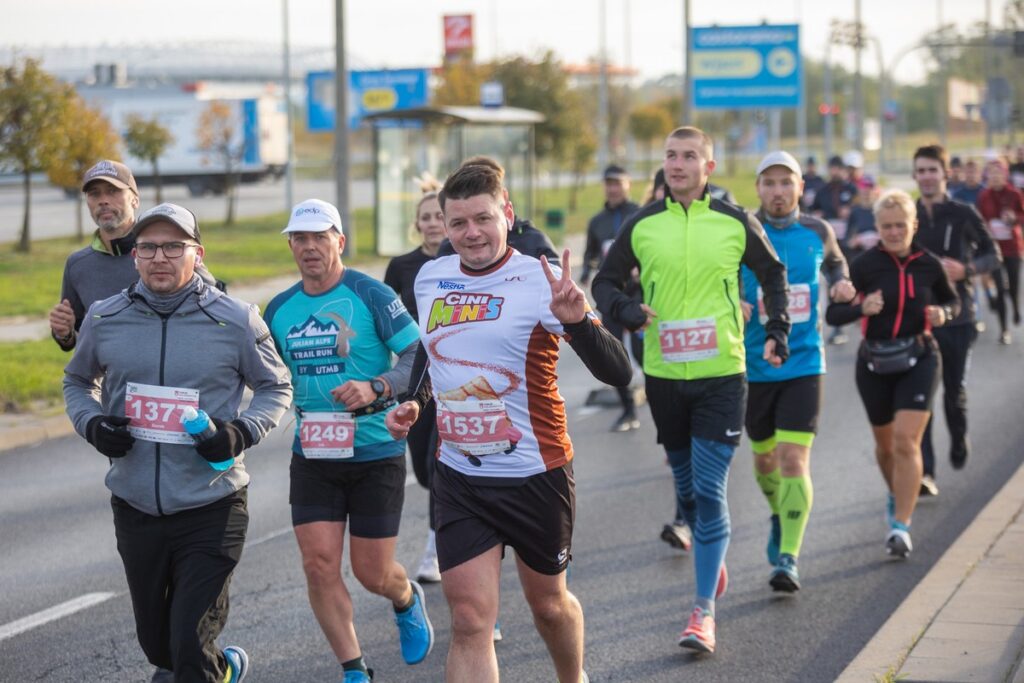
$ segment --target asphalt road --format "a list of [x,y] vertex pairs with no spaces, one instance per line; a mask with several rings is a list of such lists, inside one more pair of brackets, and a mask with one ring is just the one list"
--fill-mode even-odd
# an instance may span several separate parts
[[[692,559],[660,542],[658,532],[673,510],[670,476],[646,413],[642,430],[622,436],[606,433],[615,412],[579,408],[593,383],[565,345],[561,384],[569,405],[576,460],[578,511],[571,585],[585,607],[587,640],[586,667],[594,683],[612,681],[831,681],[842,670],[1021,462],[1024,347],[997,347],[991,331],[978,342],[970,382],[973,453],[965,471],[953,473],[944,457],[940,464],[941,497],[922,502],[914,519],[914,553],[906,563],[888,560],[884,554],[884,495],[867,424],[852,382],[854,345],[832,350],[821,433],[814,446],[815,505],[801,559],[802,592],[782,598],[770,592],[764,549],[768,511],[752,479],[749,449],[742,444],[732,467],[729,497],[733,522],[729,593],[718,603],[719,651],[713,656],[695,656],[675,646],[694,593]],[[106,461],[78,438],[69,438],[0,455],[0,681],[147,681],[151,670],[137,646],[121,567],[115,551],[108,497],[102,483]],[[247,548],[232,585],[232,615],[221,642],[242,644],[252,656],[252,683],[339,680],[340,673],[308,607],[299,557],[290,529],[287,502],[287,428],[281,427],[249,455],[251,524]],[[353,588],[361,645],[379,681],[441,681],[448,642],[448,617],[439,585],[425,589],[438,639],[432,654],[417,668],[402,664],[388,604],[357,586]],[[501,617],[505,640],[496,647],[505,680],[552,681],[554,674],[519,591],[512,560],[505,563]],[[426,530],[426,492],[409,485],[397,557],[414,570]],[[98,604],[8,637],[11,623],[92,592],[114,594]],[[948,440],[939,428],[939,450],[944,454]]]
[[[33,239],[39,239],[75,235],[75,201],[65,196],[63,191],[46,185],[34,185],[32,189],[31,216],[31,233]],[[236,209],[238,217],[254,217],[286,212],[284,180],[258,182],[240,186]],[[0,185],[0,243],[16,241],[20,236],[24,210],[24,200],[21,184]],[[201,224],[211,221],[222,221],[226,214],[226,199],[222,196],[191,197],[184,185],[171,185],[164,188],[163,200],[186,206],[195,212]],[[295,179],[294,198],[296,202],[313,196],[334,202],[335,190],[334,180]],[[350,199],[354,208],[370,207],[373,201],[373,186],[370,180],[361,179],[351,182]],[[155,188],[141,187],[141,211],[155,205]],[[95,228],[83,201],[81,209],[84,229],[90,235]]]

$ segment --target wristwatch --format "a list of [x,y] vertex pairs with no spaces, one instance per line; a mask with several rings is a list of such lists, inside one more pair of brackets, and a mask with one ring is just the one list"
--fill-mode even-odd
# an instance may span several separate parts
[[378,378],[370,379],[370,386],[378,398],[382,397],[386,391],[387,387],[384,381]]

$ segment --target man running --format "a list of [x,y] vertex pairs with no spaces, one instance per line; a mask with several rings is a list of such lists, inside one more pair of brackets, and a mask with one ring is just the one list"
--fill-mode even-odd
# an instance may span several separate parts
[[[505,545],[514,548],[519,576],[538,631],[547,646],[560,682],[587,681],[583,668],[583,614],[578,600],[566,589],[566,570],[571,557],[575,502],[572,446],[567,433],[565,407],[556,385],[559,338],[564,337],[599,381],[618,386],[629,383],[633,372],[625,348],[602,327],[588,309],[583,291],[571,280],[568,251],[563,252],[564,271],[515,251],[506,241],[514,217],[498,172],[487,164],[464,164],[447,179],[440,195],[448,236],[458,255],[438,258],[422,267],[415,285],[423,347],[412,375],[421,379],[414,388],[414,397],[388,416],[388,426],[395,438],[404,438],[431,393],[436,403],[440,447],[433,482],[437,519],[437,548],[444,592],[451,610],[451,642],[445,671],[448,682],[487,683],[499,680],[492,634],[498,610],[501,563]],[[429,359],[429,374],[418,371]]]
[[[941,145],[929,145],[916,149],[913,159],[913,175],[921,195],[917,201],[918,243],[940,258],[947,275],[956,287],[961,304],[959,316],[932,331],[941,353],[945,417],[950,434],[950,460],[954,470],[963,468],[968,457],[966,372],[969,364],[970,350],[978,335],[975,323],[976,309],[972,279],[974,274],[992,272],[1000,263],[995,244],[986,230],[981,216],[974,207],[951,199],[947,193],[948,154]],[[922,441],[922,453],[924,472],[921,484],[921,495],[938,495],[935,479],[935,456],[931,433],[933,421],[930,417]]]
[[[394,558],[404,496],[406,472],[405,441],[392,441],[385,426],[385,413],[395,405],[395,394],[408,383],[418,337],[415,324],[395,292],[382,283],[341,263],[345,240],[338,210],[327,202],[311,199],[294,206],[285,234],[303,279],[269,303],[265,316],[273,338],[293,377],[297,418],[290,473],[290,496],[292,521],[303,562],[311,607],[342,669],[345,683],[367,683],[373,677],[362,656],[354,625],[352,600],[340,573],[347,526],[353,575],[367,590],[388,599],[393,605],[402,656],[407,664],[421,663],[433,647],[433,630],[425,609],[423,590]],[[398,363],[392,368],[392,354],[398,354]]]
[[[647,395],[657,432],[672,467],[679,503],[693,532],[697,597],[688,622],[678,641],[681,646],[711,653],[716,647],[714,601],[725,590],[724,559],[730,536],[726,491],[728,468],[742,431],[747,386],[743,326],[737,275],[742,264],[749,265],[764,290],[766,316],[763,358],[774,365],[781,365],[788,355],[787,341],[789,329],[785,271],[757,219],[744,210],[708,196],[707,181],[715,167],[712,138],[698,128],[682,127],[671,132],[665,143],[664,169],[669,192],[664,201],[651,203],[629,220],[610,249],[592,288],[600,310],[631,330],[648,329],[643,356]],[[636,301],[623,292],[634,268],[639,268],[644,304]]]
[[785,267],[790,290],[788,311],[792,326],[789,338],[790,358],[779,368],[760,357],[766,338],[763,298],[755,276],[745,264],[741,272],[744,312],[748,320],[745,332],[749,386],[745,423],[754,453],[755,477],[771,509],[771,527],[767,549],[768,560],[772,567],[769,582],[775,591],[794,592],[800,589],[797,561],[813,501],[813,489],[809,466],[810,449],[816,432],[822,397],[825,356],[819,316],[819,273],[825,276],[831,298],[849,302],[856,294],[848,278],[848,268],[829,223],[798,210],[803,184],[799,162],[786,151],[774,151],[763,158],[757,169],[756,187],[761,204],[757,216]]

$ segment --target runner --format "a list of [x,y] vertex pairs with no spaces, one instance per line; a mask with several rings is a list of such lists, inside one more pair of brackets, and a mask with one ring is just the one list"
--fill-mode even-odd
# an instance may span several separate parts
[[989,163],[986,170],[987,186],[978,196],[978,207],[1001,251],[1003,262],[1001,272],[993,274],[997,289],[996,309],[1001,326],[1000,343],[1006,346],[1012,342],[1008,326],[1008,312],[1012,312],[1014,326],[1021,325],[1021,311],[1019,299],[1019,281],[1022,255],[1024,255],[1024,241],[1021,224],[1024,219],[1024,194],[1007,182],[1007,167],[1004,159],[996,159]]
[[782,367],[775,367],[760,356],[766,340],[763,300],[757,280],[747,266],[742,267],[743,306],[747,324],[745,332],[749,386],[746,427],[754,453],[755,477],[772,510],[767,555],[772,568],[769,583],[775,591],[794,592],[800,589],[797,561],[813,501],[813,489],[809,465],[810,450],[818,425],[825,369],[825,356],[819,316],[819,273],[825,277],[831,298],[849,302],[856,293],[849,281],[846,262],[827,222],[800,212],[799,202],[803,189],[800,166],[793,156],[781,150],[764,156],[757,169],[756,189],[761,203],[757,216],[785,267],[790,288],[788,313],[793,326],[789,338],[790,357]]
[[[394,558],[405,489],[405,441],[392,441],[385,427],[385,413],[395,405],[396,387],[406,387],[417,341],[415,324],[391,288],[341,263],[345,240],[337,208],[314,198],[294,206],[285,234],[303,279],[269,303],[265,317],[282,358],[291,370],[297,419],[290,473],[291,517],[303,562],[311,607],[344,673],[345,683],[364,683],[373,677],[363,658],[354,627],[352,602],[340,572],[346,531],[348,527],[352,573],[366,589],[392,602],[402,655],[407,664],[421,663],[433,647],[433,631],[425,609],[423,590]],[[397,365],[391,366],[391,354],[400,356]]]
[[[440,183],[435,180],[423,187],[424,193],[417,205],[414,225],[423,242],[409,253],[393,258],[387,268],[384,280],[399,296],[414,321],[419,321],[414,290],[415,279],[423,265],[437,257],[439,247],[445,239],[444,220],[438,199]],[[429,491],[436,445],[435,411],[433,401],[424,407],[424,415],[410,431],[408,437],[410,457],[418,483]],[[435,583],[440,581],[435,538],[436,522],[432,495],[428,493],[428,535],[425,550],[416,572],[416,579],[422,583]]]
[[[942,377],[944,389],[944,411],[950,435],[950,460],[953,468],[958,470],[964,467],[969,454],[969,442],[967,438],[967,398],[966,383],[972,345],[977,338],[975,302],[971,277],[977,273],[987,273],[998,267],[999,260],[994,243],[984,227],[982,219],[974,207],[951,199],[947,192],[947,152],[940,145],[929,145],[916,149],[913,159],[913,173],[920,195],[917,204],[918,239],[920,246],[939,257],[949,279],[956,287],[961,304],[959,316],[932,332],[942,355]],[[931,431],[933,421],[929,419],[922,440],[923,473],[921,495],[938,495],[935,479],[935,457]]]
[[[465,164],[447,179],[441,196],[448,236],[458,256],[440,258],[423,266],[415,283],[424,351],[417,357],[415,400],[405,402],[387,418],[392,435],[402,439],[415,422],[431,392],[437,404],[440,449],[433,482],[438,523],[437,542],[443,588],[451,610],[452,638],[446,666],[446,680],[477,683],[499,680],[492,633],[498,610],[501,563],[505,545],[514,548],[521,585],[561,682],[587,681],[583,666],[583,616],[578,600],[567,590],[565,572],[570,560],[575,504],[572,445],[567,435],[564,401],[558,393],[555,374],[559,337],[563,335],[598,380],[617,386],[630,382],[632,371],[625,349],[589,313],[584,292],[571,279],[568,250],[563,253],[564,272],[522,254],[507,246],[507,234],[514,218],[499,173],[489,165]],[[417,371],[429,358],[429,374]]]
[[[787,356],[788,322],[785,272],[756,217],[734,206],[709,197],[706,185],[715,165],[711,138],[698,128],[682,127],[672,132],[666,140],[664,166],[669,193],[664,201],[649,204],[624,225],[593,284],[593,292],[601,311],[631,330],[647,329],[643,359],[648,399],[660,442],[666,450],[675,480],[678,504],[693,532],[697,599],[678,643],[684,647],[712,653],[716,647],[714,603],[726,588],[724,559],[731,533],[725,490],[729,465],[742,432],[746,394],[745,357],[737,275],[742,263],[750,266],[765,292],[766,337],[762,355],[773,365],[781,365]],[[644,303],[640,303],[623,292],[635,268],[639,268]]]
[[[833,230],[842,249],[845,245],[848,231],[848,221],[852,206],[858,192],[858,187],[849,179],[850,167],[840,156],[833,156],[828,161],[829,182],[816,193],[809,210],[812,214],[828,221]],[[833,345],[843,345],[849,340],[842,330],[842,326],[832,327],[827,342]],[[857,159],[849,159],[849,161],[856,163]]]
[[931,403],[940,376],[941,354],[929,330],[957,317],[960,302],[939,258],[923,249],[916,240],[917,212],[913,199],[901,190],[892,190],[881,197],[874,208],[880,235],[880,246],[866,252],[851,263],[851,280],[859,295],[852,303],[833,302],[825,313],[829,324],[846,324],[861,318],[864,334],[856,365],[856,382],[874,434],[877,461],[888,488],[886,552],[903,559],[912,551],[910,528],[922,477],[921,438],[930,415]]

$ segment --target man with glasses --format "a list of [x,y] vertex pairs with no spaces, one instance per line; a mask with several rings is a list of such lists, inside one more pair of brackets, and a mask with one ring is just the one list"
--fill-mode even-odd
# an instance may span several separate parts
[[[229,581],[242,552],[248,521],[244,451],[263,439],[289,407],[292,391],[287,373],[256,307],[229,297],[206,283],[196,272],[205,254],[194,214],[175,204],[160,204],[142,215],[133,227],[133,259],[140,279],[124,291],[91,305],[78,333],[77,349],[65,371],[64,390],[67,412],[77,432],[111,461],[105,482],[111,491],[115,531],[133,605],[137,636],[147,659],[158,668],[153,680],[199,681],[207,683],[236,683],[246,675],[249,660],[243,649],[231,645],[221,650],[215,642],[227,619]],[[206,411],[216,432],[197,444],[181,424],[189,409]],[[254,391],[248,407],[239,413],[244,388]]]
[[[137,184],[130,169],[124,164],[109,160],[102,160],[89,169],[83,177],[82,188],[90,214],[98,227],[89,245],[71,254],[66,261],[62,281],[61,301],[50,311],[49,318],[52,337],[64,351],[69,351],[75,347],[77,334],[86,310],[92,303],[112,296],[132,285],[139,278],[131,254],[134,241],[132,230],[140,201]],[[206,283],[224,289],[223,283],[216,282],[204,266],[199,265],[197,271]]]

